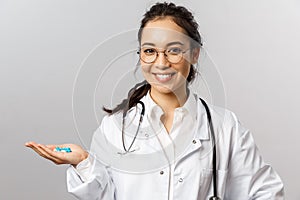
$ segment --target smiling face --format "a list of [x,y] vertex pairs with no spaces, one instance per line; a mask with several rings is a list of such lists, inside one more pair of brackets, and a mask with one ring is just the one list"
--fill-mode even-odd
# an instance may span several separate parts
[[[176,95],[186,95],[186,86],[187,82],[186,80],[189,74],[191,65],[197,62],[199,51],[190,48],[190,40],[183,29],[179,26],[170,18],[166,16],[166,18],[154,20],[147,23],[143,30],[141,38],[141,58],[140,60],[144,77],[151,86],[151,95],[154,95],[158,93],[163,94],[167,94],[172,93]],[[182,55],[182,59],[175,59],[181,57],[179,56]],[[156,60],[155,55],[157,55]]]

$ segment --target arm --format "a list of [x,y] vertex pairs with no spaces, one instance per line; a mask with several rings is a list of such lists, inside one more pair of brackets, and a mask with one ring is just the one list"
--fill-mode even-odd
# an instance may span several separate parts
[[[95,200],[93,199],[114,200],[114,193],[115,189],[111,179],[105,166],[103,165],[97,160],[95,155],[92,155],[86,151],[78,145],[72,144],[48,145],[38,144],[34,142],[28,142],[24,145],[32,149],[42,157],[49,160],[58,165],[65,164],[71,164],[67,170],[67,185],[68,191],[79,199]],[[100,127],[95,133],[93,138],[91,150],[93,153],[98,144],[94,144],[95,138],[100,140],[104,139],[98,137],[103,135]],[[57,152],[53,150],[57,147],[70,147],[73,152]]]
[[115,191],[115,187],[112,180],[108,169],[100,160],[97,156],[102,154],[104,149],[102,148],[104,143],[103,142],[99,143],[99,141],[105,140],[105,137],[103,133],[103,127],[104,119],[101,125],[95,132],[92,141],[90,154],[89,154],[88,158],[79,163],[76,167],[70,166],[67,170],[67,185],[68,191],[79,199],[85,200],[114,200]]
[[234,120],[233,137],[231,153],[231,159],[229,163],[229,171],[226,189],[225,199],[246,199],[257,200],[284,199],[284,195],[283,184],[280,178],[270,165],[266,164],[260,154],[255,143],[251,134],[247,129],[243,128],[234,115],[235,120]]
[[79,163],[77,167],[70,166],[67,170],[67,187],[68,191],[79,199],[86,200],[114,200],[114,194],[115,188],[108,173],[107,168],[97,161],[96,157],[90,154],[88,158],[80,163]]

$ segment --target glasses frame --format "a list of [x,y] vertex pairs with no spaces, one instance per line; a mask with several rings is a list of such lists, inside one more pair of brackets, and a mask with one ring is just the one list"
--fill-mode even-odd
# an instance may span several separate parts
[[141,49],[143,48],[139,48],[139,51],[138,49],[137,54],[139,54],[140,59],[144,62],[148,64],[152,64],[153,63],[157,60],[159,53],[163,53],[165,57],[165,59],[169,62],[173,64],[177,64],[178,63],[182,60],[183,56],[187,51],[191,50],[191,48],[189,48],[181,52],[180,55],[181,56],[179,60],[176,62],[171,62],[169,59],[167,54],[166,53],[167,50],[168,50],[170,49],[166,49],[160,51],[155,48],[150,48],[153,49],[155,51],[156,55],[153,60],[154,61],[148,62],[142,59],[141,53]]

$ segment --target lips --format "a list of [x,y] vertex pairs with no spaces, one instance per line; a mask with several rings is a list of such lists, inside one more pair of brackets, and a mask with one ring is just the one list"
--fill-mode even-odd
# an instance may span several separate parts
[[175,73],[162,73],[164,74],[160,73],[153,73],[153,76],[154,74],[156,80],[162,83],[164,83],[170,81]]

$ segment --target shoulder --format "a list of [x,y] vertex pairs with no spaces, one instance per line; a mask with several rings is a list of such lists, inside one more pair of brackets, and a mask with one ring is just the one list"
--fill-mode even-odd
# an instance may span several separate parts
[[123,115],[116,113],[118,114],[109,115],[105,115],[102,120],[100,126],[95,130],[93,135],[91,148],[94,152],[98,147],[99,146],[109,146],[111,149],[110,145],[116,146],[120,146],[121,144],[121,121],[117,120]]
[[104,116],[101,122],[101,124],[99,128],[103,131],[108,132],[114,131],[114,129],[120,129],[122,124],[122,113],[120,112],[121,113],[117,113],[110,115],[108,114]]
[[[245,137],[245,136],[250,134],[250,131],[241,123],[236,114],[232,111],[226,108],[214,105],[207,103],[207,105],[211,114],[212,122],[215,134],[219,137],[223,138],[224,140],[233,141],[237,141],[241,138]],[[203,119],[207,118],[207,114],[204,106],[200,100],[198,102],[198,113]]]
[[[232,126],[238,123],[240,123],[235,113],[232,111],[226,108],[211,104],[205,100],[204,100],[208,108],[211,115],[212,121],[214,123],[215,127],[216,125],[221,126]],[[206,116],[207,118],[207,112],[204,105],[201,101],[199,97],[198,98],[197,102],[198,106],[198,113]]]

